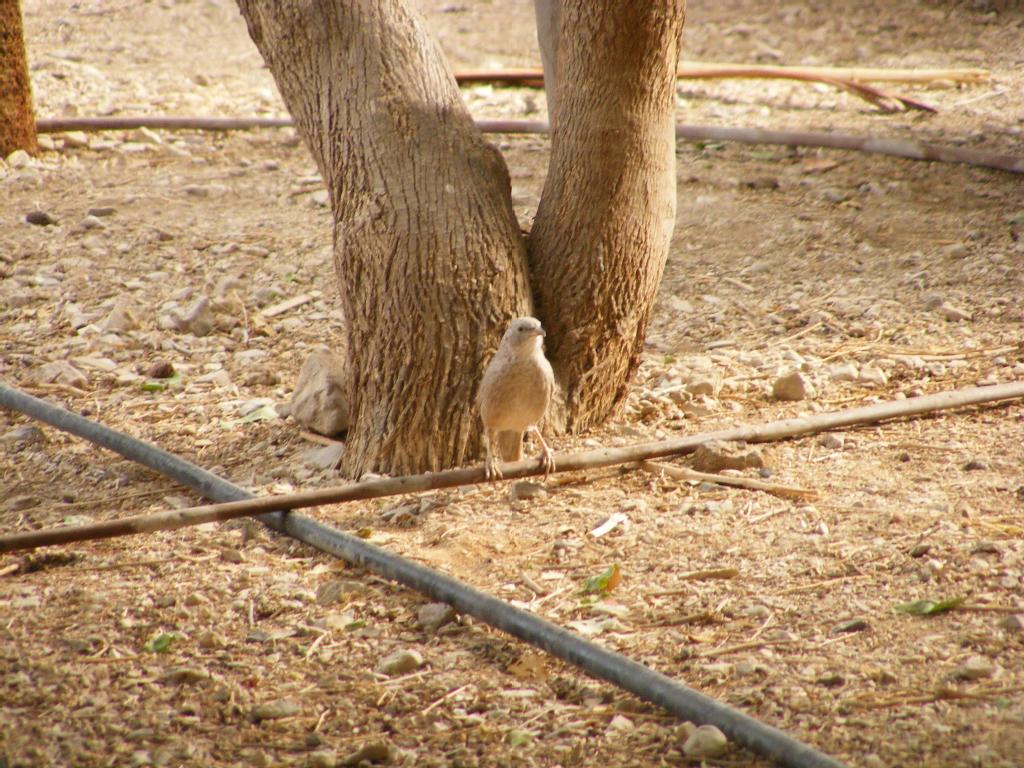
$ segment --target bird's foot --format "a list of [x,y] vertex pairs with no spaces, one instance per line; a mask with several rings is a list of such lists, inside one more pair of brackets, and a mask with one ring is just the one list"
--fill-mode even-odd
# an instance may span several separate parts
[[489,457],[484,464],[485,480],[501,480],[503,476],[501,471],[498,465],[498,461],[492,457]]
[[546,444],[544,444],[540,456],[541,468],[543,469],[545,478],[556,469],[553,452]]

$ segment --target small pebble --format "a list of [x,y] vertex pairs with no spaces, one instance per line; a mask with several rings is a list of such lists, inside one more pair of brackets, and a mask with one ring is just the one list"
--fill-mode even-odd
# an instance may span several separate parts
[[380,764],[391,763],[397,755],[397,750],[386,742],[372,742],[362,746],[353,753],[347,756],[337,763],[338,766],[362,766],[368,764]]
[[776,400],[791,401],[799,401],[813,396],[814,389],[810,382],[799,371],[794,371],[779,378],[773,383],[772,395]]
[[692,732],[684,743],[682,749],[685,756],[690,758],[699,759],[714,758],[719,757],[728,750],[728,741],[724,734],[716,727],[712,725],[701,725]]
[[976,680],[990,678],[994,673],[994,667],[990,661],[984,657],[980,656],[972,656],[955,670],[954,677],[965,680]]
[[857,618],[841,622],[832,627],[830,634],[839,634],[863,631],[869,628],[869,624],[864,618]]
[[424,663],[424,659],[420,653],[411,649],[403,649],[393,653],[382,660],[378,666],[378,670],[384,674],[391,676],[406,674],[420,668]]
[[930,544],[924,543],[919,543],[910,548],[909,555],[913,558],[919,558],[925,556],[931,551],[932,547]]
[[429,632],[435,632],[442,626],[454,620],[455,616],[455,611],[453,607],[446,603],[430,603],[419,608],[417,612],[417,624],[421,627]]
[[36,211],[31,211],[25,215],[25,221],[31,225],[40,226],[48,226],[57,224],[59,222],[55,218],[45,211],[34,210]]
[[963,466],[964,471],[984,471],[989,469],[989,465],[984,460],[978,459],[972,459]]
[[859,371],[857,365],[851,362],[828,367],[828,375],[834,381],[857,381],[859,377]]
[[254,706],[250,713],[250,719],[255,722],[285,718],[297,715],[301,712],[300,706],[294,702],[286,699],[281,699]]
[[519,481],[512,484],[509,490],[509,496],[512,501],[538,499],[546,497],[548,493],[545,487],[540,484],[527,481]]
[[1003,618],[1000,622],[1000,627],[1005,630],[1012,633],[1020,633],[1024,632],[1024,613],[1019,614],[1011,614]]
[[840,450],[844,448],[845,442],[845,436],[840,433],[830,433],[832,432],[820,435],[817,442],[820,446],[830,450]]

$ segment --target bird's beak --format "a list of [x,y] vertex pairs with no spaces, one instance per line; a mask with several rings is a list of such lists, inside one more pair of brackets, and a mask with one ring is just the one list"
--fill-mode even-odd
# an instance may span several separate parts
[[542,328],[538,328],[534,333],[538,336],[544,338],[542,337],[546,337],[546,333],[544,329]]

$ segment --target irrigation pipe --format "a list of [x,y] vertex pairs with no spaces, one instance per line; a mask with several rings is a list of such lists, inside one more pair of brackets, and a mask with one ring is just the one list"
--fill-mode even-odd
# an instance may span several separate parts
[[[717,726],[732,742],[783,766],[794,768],[843,768],[842,764],[780,731],[685,686],[622,655],[593,644],[533,614],[514,607],[458,581],[296,513],[271,512],[258,518],[265,524],[314,547],[418,591],[531,644],[585,671],[589,675],[616,685],[685,719]],[[229,501],[251,498],[250,493],[187,461],[147,443],[118,432],[0,383],[0,404],[82,438],[165,475],[216,501]]]
[[[0,553],[95,539],[168,530],[278,511],[427,491],[487,482],[482,466],[388,478],[339,486],[228,502],[134,516],[79,526],[67,526],[0,536]],[[757,442],[767,442],[952,408],[1024,397],[1023,382],[957,390],[849,409],[689,435],[685,437],[615,448],[609,448],[555,456],[556,472],[578,471],[639,462],[650,464],[651,459],[688,454],[711,440]],[[815,493],[806,489],[790,488],[744,478],[723,478],[665,465],[654,466],[680,479],[696,478],[804,498]],[[540,474],[542,470],[535,459],[503,465],[504,480],[517,479]]]
[[[842,149],[887,155],[901,158],[965,164],[1016,173],[1024,173],[1024,157],[929,143],[913,139],[897,139],[834,133],[740,128],[679,124],[676,128],[676,138],[688,141],[729,141],[747,144],[768,144]],[[37,130],[40,134],[73,131],[96,132],[110,130],[129,130],[143,127],[161,130],[207,130],[224,131],[290,127],[294,125],[290,118],[216,118],[154,116],[150,117],[82,117],[41,119],[37,121]],[[484,133],[519,134],[547,133],[550,127],[544,121],[499,120],[476,120],[477,127]]]

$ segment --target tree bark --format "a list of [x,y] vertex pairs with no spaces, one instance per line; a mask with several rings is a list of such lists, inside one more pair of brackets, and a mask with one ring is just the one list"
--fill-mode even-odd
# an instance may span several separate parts
[[30,81],[28,71],[21,12],[19,0],[0,0],[0,157],[5,157],[15,150],[21,149],[35,153],[38,148]]
[[508,171],[498,151],[484,141],[464,106],[452,73],[424,24],[401,0],[238,0],[250,34],[267,63],[330,192],[335,227],[334,251],[348,336],[351,420],[343,467],[353,477],[370,470],[398,474],[436,470],[478,458],[480,422],[470,409],[481,372],[510,318],[531,313],[524,242],[511,205]]
[[675,139],[674,134],[675,78],[685,13],[685,0],[622,2],[615,0],[561,0],[559,13],[551,162],[529,244],[530,267],[539,315],[548,331],[548,354],[565,397],[565,427],[580,432],[611,417],[624,402],[630,381],[639,364],[645,333],[666,259],[675,218]]

